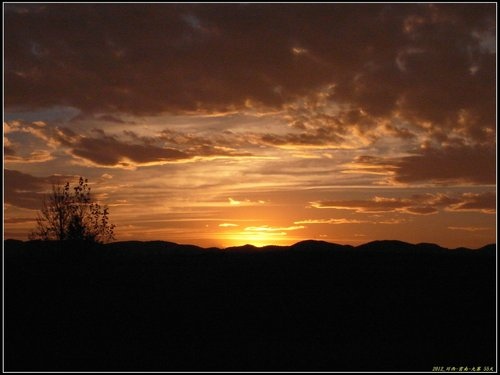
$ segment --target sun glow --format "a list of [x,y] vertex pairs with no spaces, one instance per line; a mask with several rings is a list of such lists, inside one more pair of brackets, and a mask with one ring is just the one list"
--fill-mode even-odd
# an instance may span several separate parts
[[287,236],[287,232],[246,232],[242,231],[240,232],[220,234],[218,239],[224,247],[237,246],[241,246],[249,244],[260,247],[271,245],[280,245],[285,246],[290,245],[296,242],[293,238]]
[[290,236],[288,232],[304,229],[304,226],[278,227],[273,227],[264,225],[262,226],[251,226],[247,227],[242,230],[220,233],[218,239],[222,242],[224,246],[241,246],[247,244],[251,244],[258,247],[270,245],[290,245],[304,238],[300,236]]

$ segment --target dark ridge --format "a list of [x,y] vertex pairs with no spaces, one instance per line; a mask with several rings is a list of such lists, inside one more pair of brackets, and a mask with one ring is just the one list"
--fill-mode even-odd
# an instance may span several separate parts
[[496,244],[489,244],[477,249],[473,249],[462,247],[450,249],[431,243],[424,243],[412,244],[397,240],[378,240],[355,246],[339,244],[315,240],[304,240],[289,246],[268,245],[263,247],[259,247],[249,244],[224,248],[211,247],[205,248],[195,245],[181,244],[165,241],[124,241],[109,243],[104,245],[76,242],[40,241],[24,241],[12,239],[5,239],[4,244],[5,251],[35,248],[40,249],[72,248],[99,249],[99,251],[138,253],[142,254],[146,251],[148,255],[164,255],[168,254],[187,255],[214,253],[233,253],[245,254],[275,252],[285,252],[289,251],[298,252],[351,251],[386,252],[432,252],[437,253],[451,251],[456,253],[463,252],[478,252],[496,254]]
[[327,242],[323,241],[311,240],[306,240],[297,243],[291,246],[290,245],[290,250],[294,251],[307,252],[315,252],[330,251],[349,250],[353,248],[352,246],[348,245],[341,245]]
[[436,244],[430,243],[420,243],[415,245],[418,248],[427,251],[444,251],[449,250]]
[[437,366],[494,366],[496,358],[496,278],[495,243],[476,250],[448,250],[433,244],[410,244],[399,241],[376,241],[356,247],[340,245],[321,241],[302,241],[290,247],[270,246],[259,248],[249,245],[222,250],[160,241],[131,241],[99,245],[75,242],[5,241],[4,246],[4,367],[7,372],[208,372],[366,372],[431,372]]
[[217,247],[211,247],[209,248],[203,249],[206,250],[207,252],[214,253],[218,253],[222,251],[223,250]]
[[4,242],[5,246],[13,247],[14,246],[20,246],[25,242],[21,240],[10,239],[6,239]]
[[276,253],[285,251],[289,249],[289,247],[285,246],[272,245],[268,245],[261,248],[265,252],[271,252]]
[[242,246],[234,246],[225,248],[219,251],[230,254],[254,254],[273,253],[277,253],[289,250],[290,249],[288,246],[266,245],[268,246],[258,247],[253,245],[247,244]]
[[260,250],[259,249],[259,248],[255,246],[250,244],[245,244],[247,245],[239,246],[235,246],[224,248],[224,252],[233,253],[252,253]]
[[187,254],[185,255],[201,254],[211,250],[198,247],[200,246],[179,244],[171,242],[161,241],[148,241],[144,242],[136,241],[129,241],[125,242],[115,242],[104,245],[108,250],[115,251],[121,251],[125,250],[130,251],[134,251],[147,252],[149,255],[156,254],[160,255],[165,254]]
[[495,244],[489,244],[484,246],[476,250],[487,255],[491,255],[492,256],[496,255],[497,251],[497,245]]
[[355,250],[376,251],[384,251],[388,252],[395,251],[407,251],[414,250],[416,246],[412,244],[401,241],[395,240],[377,240],[368,243],[357,246]]

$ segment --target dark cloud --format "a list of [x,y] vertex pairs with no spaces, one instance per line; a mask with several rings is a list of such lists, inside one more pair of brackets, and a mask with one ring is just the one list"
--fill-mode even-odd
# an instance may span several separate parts
[[111,115],[107,114],[109,115],[100,115],[96,117],[96,119],[101,121],[114,123],[119,124],[135,124],[135,122],[131,121],[126,121],[118,117]]
[[4,202],[15,206],[30,209],[40,209],[46,192],[49,190],[52,185],[61,184],[67,181],[73,180],[75,176],[70,176],[54,175],[46,177],[36,177],[16,170],[4,169]]
[[4,156],[7,157],[14,157],[16,156],[16,152],[15,148],[11,145],[7,146],[4,144],[4,149],[3,147],[4,152]]
[[424,150],[421,154],[405,157],[396,163],[397,168],[396,177],[397,181],[409,183],[423,181],[446,182],[466,182],[480,184],[496,184],[496,167],[495,146],[487,146],[474,146],[446,147],[439,149],[430,148]]
[[96,122],[96,121],[105,123],[129,125],[134,125],[138,123],[130,120],[123,119],[120,115],[106,114],[102,114],[96,115],[86,112],[81,112],[76,115],[70,118],[68,122],[71,123],[83,123]]
[[[224,132],[222,136],[211,140],[206,137],[191,134],[165,130],[156,136],[139,136],[135,132],[127,130],[123,132],[124,137],[108,135],[104,130],[97,128],[90,129],[90,135],[82,135],[67,127],[46,125],[39,127],[30,123],[15,121],[6,124],[9,130],[9,136],[13,133],[29,134],[51,147],[52,151],[66,148],[72,156],[86,160],[96,165],[113,167],[114,166],[132,167],[144,165],[155,165],[191,159],[198,157],[228,157],[253,156],[250,152],[239,150],[237,142],[227,139],[228,134]],[[8,161],[30,163],[47,161],[53,159],[51,152],[44,150],[38,150],[22,156],[8,153],[15,150],[11,147],[6,154]],[[10,145],[9,137],[5,138]]]
[[432,194],[428,194],[414,195],[406,198],[394,197],[377,197],[367,200],[319,201],[321,202],[313,202],[312,206],[316,208],[323,208],[351,210],[361,213],[377,213],[398,212],[419,215],[425,215],[438,213],[442,209],[449,211],[474,211],[491,214],[496,212],[496,194],[491,192],[486,192],[477,194],[473,193],[464,193],[460,195]]
[[387,124],[385,128],[389,133],[390,134],[400,139],[413,140],[417,137],[415,133],[405,127],[400,127],[388,124]]
[[337,104],[374,117],[399,116],[424,128],[429,122],[433,128],[448,129],[459,126],[473,139],[487,140],[495,128],[495,56],[490,45],[495,33],[496,4],[147,4],[67,4],[25,5],[7,4],[5,18],[5,103],[7,107],[47,107],[57,105],[73,106],[86,112],[107,113],[155,114],[161,112],[234,110],[257,104],[278,108],[323,90],[326,98]]
[[129,144],[120,141],[110,136],[104,136],[101,138],[79,137],[78,140],[71,145],[73,155],[89,160],[95,164],[107,166],[127,165],[131,162],[134,164],[143,164],[165,162],[180,160],[189,158],[188,155],[178,150],[145,145]]
[[342,137],[326,128],[319,128],[311,132],[303,132],[298,134],[290,133],[284,135],[276,134],[265,134],[260,137],[261,142],[268,145],[279,146],[291,145],[314,146],[323,146],[331,144],[339,144],[343,139]]
[[481,211],[481,212],[494,214],[496,211],[496,193],[486,193],[478,194],[470,193],[466,193],[462,195],[462,200],[452,205],[448,208],[453,211]]
[[155,138],[151,137],[138,137],[133,132],[127,131],[126,134],[136,139],[141,139],[148,143],[161,141],[173,147],[180,147],[187,153],[194,156],[235,156],[252,156],[251,152],[240,150],[247,149],[252,146],[247,136],[238,135],[229,131],[224,131],[218,132],[212,131],[210,135],[196,134],[188,132],[180,132],[169,129],[166,129],[160,132],[159,136]]
[[217,132],[213,132],[209,135],[197,134],[190,132],[180,132],[169,129],[165,129],[155,136],[140,136],[134,132],[127,130],[123,132],[131,141],[142,143],[149,146],[157,144],[161,144],[165,147],[171,147],[180,150],[191,157],[216,157],[225,156],[229,157],[248,156],[252,156],[251,152],[241,150],[250,145],[246,140],[228,131]]
[[359,172],[365,167],[367,171],[375,169],[379,172],[393,173],[395,181],[405,183],[425,182],[442,183],[455,183],[496,184],[496,147],[492,145],[459,145],[439,148],[431,147],[420,150],[413,155],[395,159],[364,155],[355,159],[355,163],[360,167]]
[[119,124],[123,124],[123,125],[127,124],[131,125],[138,124],[134,121],[122,119],[119,115],[105,114],[95,115],[88,113],[84,112],[80,112],[80,113],[72,117],[69,122],[72,123],[78,123],[94,121],[98,121],[106,123]]

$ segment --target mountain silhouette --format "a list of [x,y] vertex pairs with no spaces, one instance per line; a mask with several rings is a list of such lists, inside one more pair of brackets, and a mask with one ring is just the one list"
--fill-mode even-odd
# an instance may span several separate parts
[[496,244],[487,244],[489,245],[485,245],[485,246],[478,249],[479,252],[484,253],[488,255],[492,256],[496,255],[497,251],[497,247]]
[[247,245],[240,246],[236,246],[228,247],[224,249],[225,252],[236,253],[251,253],[255,252],[260,251],[260,249],[254,245],[246,244]]
[[[454,249],[445,248],[436,244],[428,243],[413,244],[397,240],[379,240],[370,242],[357,246],[345,245],[315,240],[304,240],[289,246],[282,246],[270,245],[259,247],[250,244],[220,248],[215,247],[205,248],[199,246],[165,241],[124,241],[98,245],[93,243],[94,248],[98,247],[100,252],[104,250],[118,254],[121,252],[128,255],[135,254],[143,256],[160,255],[191,255],[223,252],[245,254],[276,252],[298,252],[349,251],[353,252],[357,251],[394,253],[405,252],[423,252],[464,251],[475,251],[496,254],[496,244],[489,244],[477,249],[461,247]],[[60,247],[57,241],[25,241],[9,239],[4,241],[4,248],[8,251],[42,247],[56,248]],[[77,248],[83,246],[88,250],[89,243],[73,243]]]
[[322,251],[336,251],[347,250],[352,249],[352,246],[346,245],[341,245],[327,242],[323,241],[307,240],[306,241],[302,241],[295,244],[290,247],[290,250],[295,251],[300,251],[304,252],[306,251],[311,252],[311,251],[315,252]]
[[125,242],[115,242],[104,245],[107,250],[114,251],[140,252],[142,256],[145,251],[149,255],[182,254],[191,255],[203,253],[207,251],[211,251],[211,249],[205,249],[198,246],[192,245],[177,244],[177,243],[162,241],[149,241],[145,242],[135,241],[129,241]]
[[102,245],[79,242],[54,242],[5,240],[4,245],[4,345],[5,371],[353,371],[431,371],[436,366],[494,366],[496,355],[496,245],[492,244],[476,249],[448,249],[432,244],[411,244],[399,241],[375,241],[355,247],[311,240],[299,242],[291,246],[267,246],[260,248],[251,245],[205,249],[197,246],[160,241],[127,241]]

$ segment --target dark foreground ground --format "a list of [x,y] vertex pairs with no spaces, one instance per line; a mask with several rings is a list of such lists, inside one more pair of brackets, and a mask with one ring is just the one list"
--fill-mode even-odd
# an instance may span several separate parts
[[226,253],[167,243],[120,243],[97,247],[29,242],[5,241],[5,254],[5,371],[327,371],[432,371],[435,366],[496,367],[495,245],[475,251],[446,251],[431,245],[414,246],[396,242],[378,242],[355,248],[308,241],[290,248],[269,248],[276,251],[254,253],[251,248],[230,249]]

